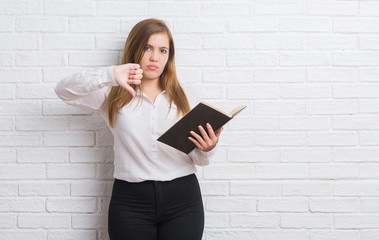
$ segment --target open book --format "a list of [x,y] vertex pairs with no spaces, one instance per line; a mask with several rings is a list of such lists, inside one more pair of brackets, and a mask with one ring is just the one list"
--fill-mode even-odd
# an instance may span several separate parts
[[207,132],[206,123],[210,123],[215,133],[224,125],[244,109],[247,106],[240,106],[231,111],[232,112],[228,114],[219,109],[204,102],[200,102],[199,104],[195,106],[192,110],[185,115],[176,123],[157,139],[157,140],[188,154],[196,147],[194,143],[187,138],[191,136],[190,131],[194,131],[201,136],[198,126],[201,125]]

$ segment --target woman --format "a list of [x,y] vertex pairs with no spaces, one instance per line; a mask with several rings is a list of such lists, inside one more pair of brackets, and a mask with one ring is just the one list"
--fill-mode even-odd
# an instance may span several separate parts
[[146,19],[136,24],[127,38],[121,65],[88,70],[62,79],[55,88],[57,95],[65,102],[71,105],[100,112],[113,134],[115,158],[114,182],[108,217],[108,231],[111,240],[171,240],[201,240],[204,227],[204,212],[200,189],[195,173],[195,165],[207,165],[214,152],[222,129],[215,133],[210,125],[205,126],[209,134],[199,125],[201,136],[191,131],[189,139],[198,147],[188,155],[155,140],[190,109],[189,102],[176,76],[174,42],[169,29],[163,21],[155,19]]

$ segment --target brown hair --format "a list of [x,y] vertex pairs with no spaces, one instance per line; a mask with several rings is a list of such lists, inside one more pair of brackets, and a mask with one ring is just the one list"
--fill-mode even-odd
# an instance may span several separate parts
[[[173,101],[177,107],[177,118],[180,114],[185,115],[190,109],[189,102],[178,80],[176,72],[175,61],[175,51],[173,38],[170,31],[167,26],[162,20],[154,19],[146,19],[136,24],[130,32],[125,44],[123,55],[121,62],[121,64],[132,63],[139,63],[142,58],[148,41],[151,35],[157,33],[166,33],[169,38],[169,54],[168,61],[160,77],[159,83],[161,88],[166,91],[169,98],[170,108]],[[119,86],[113,86],[110,91],[107,101],[107,107],[109,124],[113,129],[118,111],[133,100],[132,95],[125,89]],[[142,90],[140,85],[131,85],[134,90]],[[141,100],[141,96],[139,96],[139,100]]]

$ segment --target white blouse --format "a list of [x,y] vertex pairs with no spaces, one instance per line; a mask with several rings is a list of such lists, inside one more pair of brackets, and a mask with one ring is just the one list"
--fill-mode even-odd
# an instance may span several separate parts
[[[100,112],[112,133],[114,137],[114,178],[120,179],[130,182],[141,182],[147,180],[165,181],[188,175],[196,172],[195,164],[201,166],[209,164],[209,160],[214,154],[216,148],[208,152],[204,152],[196,148],[194,151],[187,155],[163,143],[157,141],[157,138],[176,122],[176,106],[173,102],[170,110],[169,107],[169,99],[165,91],[161,92],[156,98],[154,104],[144,93],[137,91],[135,100],[125,106],[117,113],[117,117],[113,128],[109,127],[108,116],[106,110],[106,101],[108,93],[112,86],[118,86],[113,75],[113,66],[86,70],[69,76],[58,82],[55,91],[58,97],[68,104],[84,109]],[[139,101],[139,97],[142,93],[142,105]]]

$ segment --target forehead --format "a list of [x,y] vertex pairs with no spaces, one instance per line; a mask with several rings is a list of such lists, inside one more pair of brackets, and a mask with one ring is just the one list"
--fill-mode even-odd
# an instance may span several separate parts
[[169,46],[169,38],[167,34],[168,33],[161,32],[163,33],[157,33],[153,34],[149,37],[148,44],[153,46],[164,47],[168,48]]

